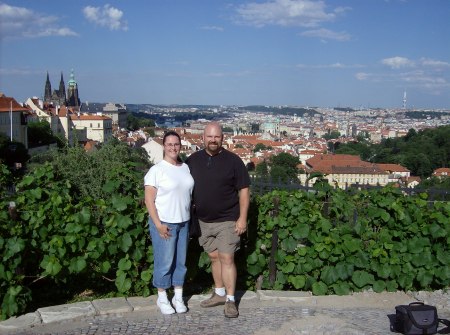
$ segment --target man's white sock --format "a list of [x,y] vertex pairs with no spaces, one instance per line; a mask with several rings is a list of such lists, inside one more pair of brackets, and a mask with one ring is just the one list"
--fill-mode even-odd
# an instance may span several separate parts
[[227,299],[225,300],[235,302],[235,296],[233,295],[227,295]]
[[226,295],[225,287],[221,287],[223,288],[215,288],[215,293],[220,296],[222,296],[222,297]]

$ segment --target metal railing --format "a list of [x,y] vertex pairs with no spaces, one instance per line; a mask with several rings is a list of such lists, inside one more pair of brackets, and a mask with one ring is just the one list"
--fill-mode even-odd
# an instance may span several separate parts
[[[261,177],[253,175],[250,176],[251,182],[251,191],[253,195],[262,195],[270,192],[274,190],[288,190],[286,191],[302,190],[308,192],[316,191],[312,183],[301,184],[299,181],[292,181],[288,182],[280,180],[274,180],[269,177]],[[422,193],[428,193],[428,201],[450,201],[450,189],[443,189],[431,188],[427,189],[417,188],[399,187],[398,189],[403,193],[409,195],[416,195]],[[384,188],[386,186],[365,184],[347,184],[344,190],[350,192],[356,192],[362,190],[375,190]],[[331,188],[336,189],[340,187],[329,184]]]

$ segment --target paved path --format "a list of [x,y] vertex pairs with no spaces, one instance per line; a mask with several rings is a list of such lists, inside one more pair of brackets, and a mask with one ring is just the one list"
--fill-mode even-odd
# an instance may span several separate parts
[[[240,316],[236,319],[228,319],[224,317],[223,306],[205,309],[199,307],[199,302],[209,295],[198,295],[190,297],[187,302],[189,309],[187,313],[168,316],[161,315],[155,304],[155,296],[144,298],[124,298],[104,299],[39,309],[34,313],[0,322],[0,334],[62,334],[66,335],[87,334],[203,334],[215,335],[224,334],[230,335],[253,334],[264,335],[285,334],[289,335],[306,334],[322,335],[329,334],[361,334],[378,335],[391,333],[390,320],[395,312],[395,305],[418,301],[411,295],[399,292],[393,293],[359,293],[348,296],[313,296],[305,292],[264,291],[252,292],[241,292],[239,306]],[[439,317],[450,318],[450,299],[448,295],[440,294]]]

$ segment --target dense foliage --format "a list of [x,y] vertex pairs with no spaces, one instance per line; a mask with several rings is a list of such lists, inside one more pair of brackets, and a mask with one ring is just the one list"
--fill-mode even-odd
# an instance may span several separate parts
[[46,121],[37,121],[35,122],[29,122],[27,126],[28,138],[29,147],[35,147],[43,145],[47,145],[52,143],[56,143],[58,140],[58,138],[54,136],[49,123]]
[[[88,289],[113,296],[148,295],[155,292],[151,284],[153,267],[152,247],[148,232],[146,208],[143,204],[143,176],[149,166],[142,152],[135,151],[118,142],[111,142],[88,154],[79,148],[71,148],[51,154],[48,161],[33,168],[17,185],[17,192],[11,196],[4,187],[10,176],[8,169],[0,165],[0,319],[28,312],[32,306],[40,307],[49,302],[38,298],[41,293],[50,291],[53,296],[61,295],[68,300]],[[376,291],[433,289],[447,287],[450,283],[450,204],[446,202],[430,202],[424,194],[406,196],[398,190],[389,188],[351,193],[327,187],[312,192],[294,191],[276,191],[253,199],[249,215],[249,234],[237,256],[239,274],[238,289],[253,289],[259,281],[262,288],[310,290],[315,294],[342,294],[371,288]],[[209,271],[209,260],[196,243],[191,243],[189,247],[187,284],[206,285],[210,282],[197,279]],[[17,209],[17,217],[8,208],[13,200]],[[290,163],[291,159],[281,156],[278,163]]]
[[368,142],[361,142],[335,145],[335,153],[340,154],[355,154],[360,155],[361,159],[370,161],[376,163],[393,163],[402,165],[409,169],[412,175],[424,178],[429,177],[435,169],[450,166],[450,125],[429,129],[425,129],[418,132],[411,129],[405,137],[384,139],[380,144],[372,144]]
[[282,152],[277,155],[272,156],[270,160],[270,175],[272,180],[285,182],[298,182],[298,175],[299,171],[297,167],[300,162],[298,157],[292,156],[291,154]]
[[9,167],[14,172],[14,167],[16,163],[20,163],[23,167],[29,158],[28,152],[26,148],[22,143],[14,141],[10,141],[9,137],[2,133],[0,133],[0,163],[2,163]]
[[[376,292],[402,290],[434,289],[446,287],[450,284],[450,202],[428,202],[426,194],[415,196],[406,196],[396,189],[386,188],[378,191],[362,191],[355,194],[350,194],[340,190],[312,193],[299,191],[293,192],[275,191],[260,198],[258,202],[259,213],[255,250],[247,257],[248,271],[253,276],[250,282],[255,282],[260,275],[263,280],[260,287],[277,289],[310,290],[316,295],[331,294],[344,294],[371,288]],[[270,265],[272,259],[276,267],[271,270]],[[273,244],[274,233],[277,238]]]
[[136,130],[148,127],[153,127],[155,126],[155,122],[150,115],[143,113],[128,113],[127,118],[127,128],[131,130]]
[[[33,297],[32,293],[38,293],[41,285],[55,289],[63,287],[74,295],[77,289],[95,286],[100,291],[116,291],[120,294],[129,293],[149,294],[152,263],[152,251],[146,227],[146,211],[143,205],[143,179],[145,158],[131,150],[125,144],[112,142],[102,146],[98,151],[87,153],[79,148],[67,148],[66,152],[52,153],[52,160],[36,167],[16,185],[17,193],[9,196],[3,192],[0,215],[0,309],[2,318],[23,312]],[[17,218],[12,217],[8,211],[10,201],[14,201],[18,212]],[[6,180],[2,172],[1,183]]]

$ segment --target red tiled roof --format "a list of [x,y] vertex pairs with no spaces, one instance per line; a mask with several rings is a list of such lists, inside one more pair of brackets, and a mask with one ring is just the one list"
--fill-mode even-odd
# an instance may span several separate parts
[[382,169],[386,171],[395,172],[411,172],[408,169],[398,164],[390,164],[378,163],[378,166]]
[[450,176],[450,168],[440,168],[436,169],[433,173],[433,175],[438,176]]
[[24,111],[28,111],[29,109],[25,107],[24,107],[20,104],[13,98],[12,97],[0,96],[0,112],[10,112],[11,110],[14,112]]
[[319,171],[323,173],[330,174],[378,174],[386,174],[386,172],[380,168],[379,168],[377,164],[373,164],[368,162],[362,161],[359,156],[335,154],[337,155],[323,154],[321,155],[317,155],[307,160],[306,161],[306,165],[310,170],[315,171]]

